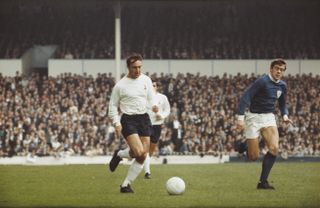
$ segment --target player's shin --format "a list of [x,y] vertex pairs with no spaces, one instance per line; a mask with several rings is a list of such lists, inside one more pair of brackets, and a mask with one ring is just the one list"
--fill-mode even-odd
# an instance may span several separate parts
[[273,166],[276,159],[276,156],[272,154],[269,152],[267,152],[267,153],[264,157],[262,165],[262,170],[260,178],[260,182],[265,183],[263,182],[267,182],[268,177],[271,170]]
[[143,164],[138,163],[135,159],[134,161],[131,165],[128,171],[128,172],[127,176],[122,185],[122,187],[128,186],[127,185],[132,183],[137,177],[139,175],[143,168]]

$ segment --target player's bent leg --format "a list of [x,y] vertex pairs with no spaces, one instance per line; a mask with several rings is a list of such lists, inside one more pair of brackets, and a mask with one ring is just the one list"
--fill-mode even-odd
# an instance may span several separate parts
[[[130,157],[135,157],[136,155],[141,156],[139,155],[143,154],[143,147],[141,144],[138,134],[132,134],[127,137],[127,142],[130,148],[131,149],[127,152]],[[119,155],[120,149],[119,149],[115,151],[111,160],[109,164],[109,168],[111,172],[114,172],[122,159]],[[122,155],[123,157],[123,152]],[[124,152],[126,152],[125,150]],[[130,150],[130,154],[129,152]]]
[[274,190],[275,188],[268,183],[268,177],[271,170],[273,166],[277,156],[279,147],[279,139],[277,127],[273,126],[265,128],[264,128],[260,131],[263,136],[269,151],[267,153],[263,158],[262,169],[261,173],[260,180],[257,186],[257,189],[265,189]]
[[135,159],[140,163],[142,164],[143,162],[144,161],[140,162],[142,157],[143,158],[145,154],[145,151],[144,146],[138,134],[132,134],[127,137],[127,142],[130,148],[130,153],[131,153],[133,158],[137,158]]
[[128,173],[124,181],[120,187],[120,192],[123,193],[133,193],[133,191],[130,185],[137,177],[139,175],[143,168],[143,163],[149,150],[150,141],[149,137],[144,138],[140,138],[137,134],[134,134],[127,137],[127,142],[131,150],[135,156],[135,159],[129,168]]
[[140,162],[138,163],[143,164],[149,152],[150,142],[150,137],[145,136],[141,136],[140,139],[142,145],[142,149],[141,154],[137,157],[136,158],[137,162]]
[[265,128],[264,127],[261,131],[261,133],[265,141],[268,148],[269,152],[275,156],[277,156],[277,155],[279,151],[279,135],[277,127],[273,126]]
[[259,122],[258,118],[260,117],[255,114],[251,114],[251,113],[246,116],[245,124],[245,129],[244,131],[246,140],[247,148],[247,156],[249,160],[254,161],[258,159],[259,157],[260,151],[258,138],[260,134],[260,126],[255,124]]
[[259,142],[257,138],[248,138],[247,141],[248,150],[247,151],[248,159],[251,161],[256,161],[259,157],[260,151],[259,146]]
[[135,159],[129,168],[127,175],[125,179],[120,187],[120,192],[123,193],[133,193],[133,191],[130,185],[137,177],[139,175],[143,168],[143,164],[138,163]]

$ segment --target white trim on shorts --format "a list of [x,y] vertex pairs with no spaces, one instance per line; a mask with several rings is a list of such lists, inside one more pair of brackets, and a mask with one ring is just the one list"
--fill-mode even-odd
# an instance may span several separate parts
[[260,135],[260,130],[263,128],[270,127],[272,126],[277,127],[275,116],[273,113],[263,113],[261,114],[248,112],[246,113],[245,114],[245,137],[248,139],[255,139],[259,137]]

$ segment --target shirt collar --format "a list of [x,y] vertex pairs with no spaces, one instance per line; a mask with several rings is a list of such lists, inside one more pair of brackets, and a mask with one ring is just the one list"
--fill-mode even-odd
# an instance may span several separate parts
[[273,78],[270,73],[268,75],[271,80],[275,83],[279,83],[280,81],[281,80],[277,80],[277,81],[273,79]]

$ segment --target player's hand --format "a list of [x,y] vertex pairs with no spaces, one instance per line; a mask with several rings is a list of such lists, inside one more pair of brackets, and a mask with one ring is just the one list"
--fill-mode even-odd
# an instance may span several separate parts
[[284,119],[283,121],[287,126],[291,124],[293,127],[294,125],[294,124],[292,120],[288,118]]
[[158,106],[154,105],[153,107],[152,105],[152,111],[155,113],[157,113],[159,110]]
[[122,126],[121,124],[115,127],[116,135],[118,138],[121,136]]
[[245,126],[245,122],[242,120],[237,120],[237,124],[236,122],[237,129],[242,130],[243,130]]

